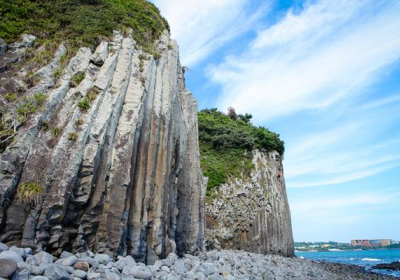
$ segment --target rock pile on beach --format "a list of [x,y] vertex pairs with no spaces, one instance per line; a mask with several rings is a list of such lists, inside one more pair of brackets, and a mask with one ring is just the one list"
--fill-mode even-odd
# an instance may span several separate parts
[[205,279],[222,280],[247,279],[251,280],[294,279],[392,279],[385,276],[366,273],[360,267],[335,264],[320,263],[297,258],[288,258],[272,255],[263,255],[231,250],[213,251],[202,253],[198,256],[186,255],[182,258],[172,253],[165,259],[157,261],[152,265],[146,265],[142,263],[137,263],[131,256],[112,258],[105,254],[95,254],[89,251],[82,253],[73,254],[65,251],[57,258],[43,251],[34,254],[30,248],[8,247],[0,242],[0,279],[6,279],[23,280],[27,279],[36,280],[59,280],[102,279],[111,280],[156,279],[175,280],[186,279],[201,280]]

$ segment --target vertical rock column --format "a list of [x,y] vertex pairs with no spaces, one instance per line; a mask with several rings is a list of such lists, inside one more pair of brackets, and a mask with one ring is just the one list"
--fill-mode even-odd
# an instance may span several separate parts
[[[157,51],[162,55],[158,59],[137,49],[133,40],[116,32],[113,41],[101,43],[93,56],[88,49],[82,49],[75,60],[80,59],[82,67],[75,66],[63,74],[61,80],[48,92],[50,96],[57,96],[58,102],[50,101],[53,108],[37,116],[35,120],[45,120],[49,126],[59,128],[62,134],[55,139],[50,132],[36,130],[29,138],[29,147],[16,149],[27,144],[23,134],[6,150],[0,161],[1,170],[10,170],[10,154],[15,158],[22,158],[17,165],[18,169],[0,183],[0,197],[7,198],[7,207],[3,207],[3,226],[0,230],[0,241],[14,244],[40,248],[57,254],[63,250],[76,251],[91,250],[112,255],[133,255],[137,260],[151,263],[171,252],[184,253],[194,253],[203,248],[205,186],[200,167],[199,156],[196,101],[186,89],[176,43],[170,40],[167,33],[163,34],[157,45]],[[35,180],[45,190],[37,203],[18,201],[16,193],[21,184]],[[85,77],[77,87],[71,87],[70,81],[73,73],[85,72]],[[90,100],[90,108],[82,108],[81,100]],[[7,218],[19,211],[17,222]]]
[[226,249],[240,249],[255,253],[270,254],[278,254],[284,256],[294,256],[294,247],[289,206],[287,197],[282,163],[280,155],[276,152],[265,153],[255,150],[253,154],[254,169],[251,173],[250,177],[241,179],[231,179],[228,183],[221,185],[217,191],[213,194],[206,207],[207,233],[208,245],[213,246],[216,242]]

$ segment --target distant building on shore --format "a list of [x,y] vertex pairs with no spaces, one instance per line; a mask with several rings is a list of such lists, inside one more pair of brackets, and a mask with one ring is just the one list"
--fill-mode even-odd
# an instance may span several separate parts
[[373,239],[375,240],[367,239],[359,239],[355,240],[351,240],[351,244],[352,246],[371,247],[385,247],[391,245],[392,241],[391,239]]

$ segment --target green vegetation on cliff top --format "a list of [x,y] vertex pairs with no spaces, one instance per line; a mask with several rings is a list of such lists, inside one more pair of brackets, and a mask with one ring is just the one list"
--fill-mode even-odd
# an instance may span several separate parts
[[151,48],[153,43],[161,34],[166,29],[170,30],[167,22],[160,14],[159,10],[153,4],[143,0],[21,0],[0,0],[0,38],[2,38],[8,43],[18,40],[18,36],[23,33],[33,34],[42,39],[54,41],[68,41],[77,46],[93,46],[97,44],[99,38],[112,36],[112,30],[125,30],[132,28],[134,38],[138,44],[145,48]]
[[282,155],[284,152],[284,142],[280,140],[279,135],[270,131],[266,128],[253,126],[250,122],[252,116],[248,114],[242,115],[237,115],[231,107],[228,115],[213,109],[207,109],[200,111],[198,115],[199,125],[199,134],[201,161],[201,165],[204,175],[209,178],[207,193],[209,195],[212,189],[226,182],[229,177],[235,177],[239,178],[243,175],[249,175],[253,168],[252,159],[252,151],[256,149],[263,151],[269,151],[276,150]]

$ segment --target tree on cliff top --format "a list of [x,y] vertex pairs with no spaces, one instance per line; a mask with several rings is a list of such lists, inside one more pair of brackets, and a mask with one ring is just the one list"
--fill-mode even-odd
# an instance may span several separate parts
[[249,175],[253,167],[251,160],[252,158],[251,152],[256,149],[267,152],[275,150],[283,156],[284,150],[284,142],[280,140],[279,135],[263,127],[259,127],[253,126],[250,122],[252,115],[250,114],[240,115],[235,118],[230,117],[231,112],[225,114],[214,108],[200,111],[198,115],[199,125],[199,137],[202,169],[205,176],[209,177],[208,188],[209,193],[214,188],[226,182],[229,177],[240,177],[244,175]]

